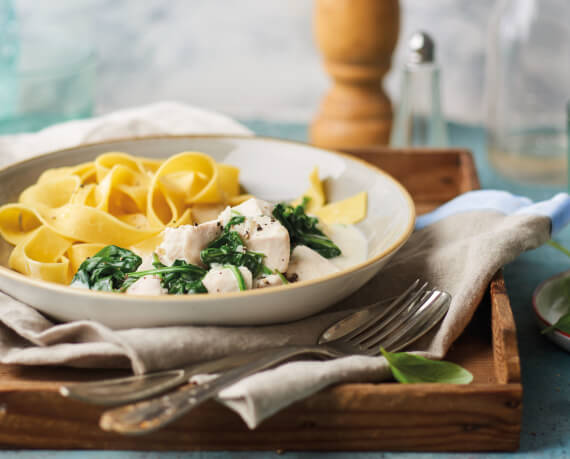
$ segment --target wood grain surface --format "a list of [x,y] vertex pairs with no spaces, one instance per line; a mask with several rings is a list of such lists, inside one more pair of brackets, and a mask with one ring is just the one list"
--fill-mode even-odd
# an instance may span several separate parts
[[[492,280],[489,290],[468,327],[452,347],[446,358],[468,368],[474,375],[473,383],[466,386],[439,384],[345,384],[326,389],[279,412],[251,432],[235,413],[212,400],[161,431],[139,437],[127,437],[102,431],[98,428],[98,418],[104,409],[61,397],[57,391],[62,382],[100,379],[126,372],[61,368],[0,366],[0,446],[4,448],[174,450],[334,450],[483,451],[506,451],[518,449],[520,435],[522,390],[515,326],[501,271]],[[381,167],[403,183],[410,192],[421,214],[462,192],[480,187],[471,156],[465,150],[406,150],[369,149],[354,151],[355,155]]]
[[332,87],[323,100],[318,113],[310,127],[311,142],[320,147],[337,148],[367,145],[384,145],[388,143],[392,122],[392,105],[382,86],[382,81],[390,68],[392,55],[398,39],[400,20],[399,0],[316,0],[314,14],[314,32],[317,44],[323,55],[325,69],[332,78]]

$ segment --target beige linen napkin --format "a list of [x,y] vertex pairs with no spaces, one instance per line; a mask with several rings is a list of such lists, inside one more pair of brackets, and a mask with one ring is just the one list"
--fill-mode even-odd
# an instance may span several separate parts
[[[442,358],[470,320],[495,272],[523,251],[540,246],[550,238],[551,222],[550,217],[483,209],[448,215],[415,232],[409,241],[394,257],[385,269],[356,294],[322,314],[297,322],[272,326],[244,327],[183,326],[146,329],[111,330],[100,324],[88,321],[54,324],[33,309],[4,295],[0,298],[0,363],[29,365],[68,365],[78,367],[130,367],[137,373],[176,367],[233,353],[288,344],[314,344],[321,331],[351,308],[361,306],[372,297],[380,299],[398,294],[415,279],[420,277],[451,293],[453,298],[450,310],[441,326],[414,345],[414,350],[432,358]],[[219,400],[240,414],[250,428],[254,428],[264,419],[286,406],[332,384],[351,381],[365,382],[386,380],[391,376],[384,358],[354,356],[326,362],[293,362],[252,376],[226,389],[219,394]],[[140,110],[126,111],[103,118],[49,128],[62,134],[70,132],[64,143],[68,145],[99,139],[103,133],[124,137],[134,133],[140,135],[165,129],[176,133],[195,132],[194,127],[213,130],[218,126],[221,132],[248,132],[228,119],[175,104],[160,104]],[[18,149],[33,145],[33,152],[39,152],[41,135],[54,140],[57,136],[46,132],[22,137],[9,150],[10,158],[24,153]],[[6,140],[0,139],[0,155],[5,153]],[[211,123],[199,122],[202,113]],[[50,144],[50,149],[63,145]],[[123,129],[114,128],[117,122]],[[172,118],[172,124],[164,119]]]
[[[544,216],[524,215],[507,216],[495,211],[474,211],[451,216],[414,233],[409,241],[394,257],[389,266],[358,292],[334,308],[335,312],[328,312],[298,322],[280,325],[255,327],[170,327],[113,331],[99,324],[87,321],[54,325],[34,310],[5,296],[0,297],[0,320],[5,324],[0,329],[0,362],[30,365],[60,364],[84,367],[115,367],[131,365],[136,373],[180,366],[184,364],[229,354],[238,350],[253,350],[284,344],[312,344],[324,328],[345,313],[339,310],[362,305],[365,297],[385,298],[399,293],[418,276],[452,293],[453,298],[450,310],[440,328],[414,345],[414,349],[431,358],[442,358],[470,320],[493,274],[523,251],[540,246],[550,238],[550,219]],[[391,375],[383,358],[349,357],[327,362],[293,362],[250,377],[222,391],[219,400],[239,413],[250,428],[254,428],[264,419],[286,406],[332,384],[351,381],[365,382],[386,380]]]

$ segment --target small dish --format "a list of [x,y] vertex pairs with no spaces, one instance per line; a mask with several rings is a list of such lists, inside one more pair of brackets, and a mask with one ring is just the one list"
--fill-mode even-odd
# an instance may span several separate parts
[[[535,290],[532,298],[533,308],[539,325],[541,329],[550,326],[554,323],[563,315],[570,312],[570,271],[566,271],[550,278],[541,283]],[[570,353],[570,334],[564,332],[560,330],[556,330],[546,334],[549,339]]]
[[297,197],[306,189],[309,175],[314,166],[318,166],[331,202],[347,198],[361,191],[367,191],[367,217],[357,225],[368,241],[368,255],[364,262],[325,277],[288,285],[242,292],[211,295],[186,295],[138,296],[115,293],[89,291],[33,279],[8,269],[8,257],[12,247],[0,239],[0,290],[60,321],[95,320],[112,328],[150,327],[187,324],[252,325],[285,322],[304,318],[321,311],[351,294],[373,278],[410,236],[414,228],[415,212],[413,201],[401,184],[376,167],[350,156],[313,147],[305,144],[280,140],[247,136],[190,136],[129,139],[83,146],[54,152],[12,165],[0,171],[0,205],[18,200],[19,192],[36,181],[41,172],[49,168],[72,165],[91,160],[103,152],[121,151],[140,156],[164,158],[183,151],[202,151],[218,161],[240,167],[240,182],[249,193],[269,201],[288,201]]

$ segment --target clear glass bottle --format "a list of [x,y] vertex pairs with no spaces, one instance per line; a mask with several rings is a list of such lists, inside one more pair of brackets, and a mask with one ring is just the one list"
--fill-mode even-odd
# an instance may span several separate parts
[[515,180],[552,185],[564,184],[566,180],[566,163],[565,107],[570,97],[570,0],[502,0],[497,3],[491,19],[487,48],[486,85],[486,117],[488,132],[488,151],[490,162],[502,175]]

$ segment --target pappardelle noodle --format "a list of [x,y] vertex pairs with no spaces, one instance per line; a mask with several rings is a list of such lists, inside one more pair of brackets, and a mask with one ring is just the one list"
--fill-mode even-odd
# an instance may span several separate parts
[[[137,253],[152,251],[160,244],[161,236],[165,229],[201,223],[209,216],[228,206],[236,206],[253,197],[241,191],[239,180],[239,169],[234,166],[218,163],[208,155],[198,152],[183,152],[164,160],[152,159],[134,156],[121,152],[103,153],[92,161],[73,166],[46,170],[35,183],[21,193],[17,202],[0,206],[0,235],[14,247],[9,258],[9,267],[30,277],[68,285],[83,262],[108,246],[116,246]],[[309,177],[310,187],[292,206],[301,204],[305,195],[305,209],[325,223],[354,223],[363,218],[366,212],[365,192],[333,204],[327,204],[322,184],[316,167]]]

